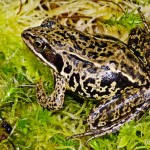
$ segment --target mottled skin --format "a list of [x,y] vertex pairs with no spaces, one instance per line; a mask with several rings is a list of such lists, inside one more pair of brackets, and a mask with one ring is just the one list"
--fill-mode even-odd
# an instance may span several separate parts
[[[84,97],[91,99],[98,100],[98,106],[91,111],[88,119],[88,123],[90,126],[90,131],[82,134],[73,136],[74,137],[89,135],[94,135],[92,138],[104,135],[107,133],[111,133],[119,129],[125,122],[129,122],[131,120],[139,120],[150,107],[150,76],[149,61],[150,45],[149,43],[150,35],[149,31],[144,31],[147,29],[143,29],[142,33],[138,35],[134,35],[135,31],[137,33],[139,29],[132,30],[130,35],[128,45],[113,37],[102,35],[96,36],[92,36],[71,28],[62,25],[55,20],[48,18],[40,26],[27,29],[22,34],[22,38],[26,44],[36,56],[53,69],[56,82],[54,91],[48,98],[46,95],[41,83],[38,84],[37,89],[37,94],[38,102],[45,108],[52,110],[57,110],[62,108],[66,88],[75,92]],[[142,40],[140,39],[141,35],[147,33]],[[140,55],[140,51],[142,48],[142,55]],[[138,37],[138,43],[136,39],[136,37]]]
[[48,109],[55,110],[61,109],[64,101],[64,99],[66,88],[66,79],[58,74],[54,72],[55,82],[55,88],[53,92],[52,92],[50,96],[46,97],[46,94],[44,88],[43,90],[42,82],[40,81],[37,86],[37,90],[36,88],[37,92],[36,95],[38,99],[38,102],[44,107]]

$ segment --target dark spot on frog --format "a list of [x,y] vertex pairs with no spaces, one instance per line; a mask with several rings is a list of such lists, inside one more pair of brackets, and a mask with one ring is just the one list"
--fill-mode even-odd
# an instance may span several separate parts
[[92,89],[92,86],[87,85],[90,84],[95,84],[95,79],[91,78],[88,78],[88,79],[84,81],[83,85],[85,90],[86,90],[86,92],[91,94],[92,90],[91,92]]
[[103,51],[101,50],[106,51],[106,47],[109,45],[105,42],[99,42],[101,43],[95,42],[95,46],[98,47],[97,50],[99,52]]
[[69,86],[72,87],[74,87],[74,83],[75,85],[74,80],[74,76],[73,74],[70,78],[69,82]]
[[98,52],[102,52],[101,53],[106,51],[106,48],[104,48],[98,47],[97,50]]
[[52,103],[48,105],[47,106],[47,110],[54,110],[58,107],[57,104],[56,102],[55,104],[55,96],[53,99],[53,103]]
[[86,49],[83,49],[82,51],[82,55],[86,55]]
[[85,46],[88,44],[82,41],[78,41],[79,44]]
[[82,89],[81,85],[79,83],[75,91],[76,92],[82,94],[82,96],[86,96],[86,94]]
[[96,90],[94,90],[90,91],[90,95],[92,99],[93,97],[95,100],[95,95],[101,96],[105,95],[109,95],[110,93],[107,87],[104,92],[100,92]]
[[83,41],[88,42],[90,39],[88,36],[81,34],[79,34],[79,39]]
[[72,52],[75,50],[71,47],[69,47],[69,51]]
[[133,41],[134,44],[137,45],[139,41],[139,38],[137,36]]
[[65,36],[74,41],[76,40],[76,36],[74,36],[71,32],[71,34],[67,32],[65,35]]
[[104,71],[110,70],[110,67],[108,66],[101,66],[101,69],[106,70]]
[[81,43],[81,41],[78,41],[79,46]]
[[96,52],[91,52],[93,51],[89,52],[88,53],[88,57],[93,57],[91,58],[95,59],[100,55]]
[[72,68],[72,66],[70,65],[66,65],[68,66],[64,68],[64,72],[69,74],[71,72]]
[[84,80],[86,76],[84,75],[80,78],[83,80]]
[[77,85],[79,82],[80,84],[80,78],[79,74],[74,74],[76,73],[73,74],[76,80]]
[[83,44],[81,45],[86,46],[86,43],[84,42],[81,43]]
[[67,52],[65,51],[63,51],[63,55],[67,55]]
[[74,41],[74,45],[73,45],[75,49],[81,51],[83,49],[76,43],[78,42]]
[[49,34],[50,30],[41,30],[41,32],[46,33],[44,34]]
[[110,64],[116,65],[116,63],[118,67],[118,62],[111,60],[110,59]]
[[100,52],[100,56],[107,57],[107,58],[114,55],[114,53],[110,51],[106,51],[108,52],[103,53],[105,52],[101,53]]
[[61,25],[59,28],[61,29],[59,30],[65,30],[65,27]]
[[87,64],[85,62],[82,67],[85,68],[87,67]]
[[86,48],[89,48],[94,49],[95,47],[94,43],[92,43]]
[[58,47],[62,47],[66,45],[60,41],[54,40],[53,39],[54,44],[58,46]]
[[55,35],[58,36],[56,35],[61,36],[63,36],[61,37],[67,39],[67,38],[64,33],[59,31],[55,31]]
[[85,68],[87,68],[88,65],[91,66],[91,63],[87,62],[86,62],[84,63],[83,63],[82,67]]
[[89,85],[86,89],[86,92],[91,94],[92,87],[90,86]]
[[66,88],[64,86],[62,90],[65,91]]

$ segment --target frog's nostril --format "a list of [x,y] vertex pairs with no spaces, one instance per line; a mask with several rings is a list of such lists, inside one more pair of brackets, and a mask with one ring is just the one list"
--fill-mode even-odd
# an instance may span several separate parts
[[24,31],[23,31],[21,35],[22,39],[25,40],[29,40],[31,36],[28,32]]

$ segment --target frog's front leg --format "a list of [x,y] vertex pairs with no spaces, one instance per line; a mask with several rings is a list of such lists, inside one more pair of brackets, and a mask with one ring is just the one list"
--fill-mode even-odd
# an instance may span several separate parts
[[90,130],[87,132],[69,137],[69,138],[73,138],[77,137],[93,135],[92,136],[88,141],[96,137],[103,136],[103,135],[112,133],[118,130],[123,124],[132,120],[139,120],[145,113],[150,107],[150,88],[148,87],[142,87],[138,89],[137,88],[126,91],[126,93],[118,95],[109,100],[107,100],[103,105],[102,103],[97,107],[92,110],[88,119],[88,123],[90,126]]
[[64,98],[66,89],[66,79],[60,75],[56,73],[54,73],[55,81],[55,86],[54,90],[51,94],[50,96],[46,96],[45,89],[44,91],[43,86],[41,82],[41,80],[37,85],[36,90],[36,94],[38,102],[41,106],[48,109],[49,110],[58,110],[62,108],[64,102]]

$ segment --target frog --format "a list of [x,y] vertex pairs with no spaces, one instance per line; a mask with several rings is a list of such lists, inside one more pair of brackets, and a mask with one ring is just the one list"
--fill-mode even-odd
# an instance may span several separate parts
[[86,132],[70,136],[69,138],[76,138],[84,136],[90,136],[92,137],[88,140],[118,131],[124,124],[129,122],[132,120],[138,121],[150,108],[150,69],[149,65],[150,57],[150,36],[149,25],[147,28],[147,23],[144,19],[144,27],[137,28],[132,30],[129,36],[128,43],[123,42],[117,38],[107,35],[100,34],[99,36],[89,34],[67,26],[62,25],[57,19],[47,18],[38,26],[29,28],[24,30],[21,35],[24,42],[27,46],[35,55],[39,59],[45,64],[49,66],[53,71],[55,82],[54,90],[48,97],[46,94],[41,81],[36,85],[36,94],[38,103],[44,108],[48,110],[55,111],[62,109],[65,97],[66,89],[76,93],[81,97],[91,100],[97,101],[97,105],[92,108],[87,120],[90,129]]

